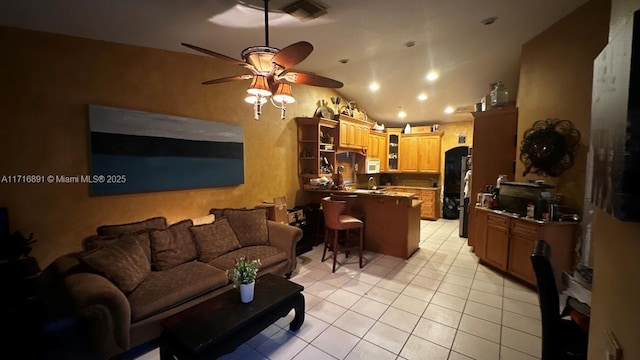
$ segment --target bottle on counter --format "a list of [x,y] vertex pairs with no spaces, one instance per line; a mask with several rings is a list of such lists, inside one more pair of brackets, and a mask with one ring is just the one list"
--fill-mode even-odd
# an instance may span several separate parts
[[529,218],[534,218],[535,210],[535,206],[534,204],[530,202],[527,206],[527,212],[526,217]]

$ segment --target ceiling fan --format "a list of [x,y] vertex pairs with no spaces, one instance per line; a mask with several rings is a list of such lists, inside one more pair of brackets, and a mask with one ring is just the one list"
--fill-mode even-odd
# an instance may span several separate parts
[[[235,59],[231,57],[187,43],[181,44],[186,47],[214,57],[243,67],[251,73],[231,76],[205,81],[201,84],[208,85],[240,80],[251,80],[251,85],[247,91],[249,95],[244,100],[254,106],[254,117],[257,121],[261,113],[261,107],[271,95],[272,104],[281,110],[281,118],[284,119],[286,104],[295,102],[291,92],[291,83],[331,88],[341,88],[343,83],[335,80],[310,73],[293,70],[292,67],[300,63],[313,51],[313,47],[309,42],[299,41],[280,50],[269,46],[268,9],[268,0],[264,0],[265,32],[265,46],[252,46],[243,50],[241,54],[242,60]],[[280,105],[275,104],[277,101]]]

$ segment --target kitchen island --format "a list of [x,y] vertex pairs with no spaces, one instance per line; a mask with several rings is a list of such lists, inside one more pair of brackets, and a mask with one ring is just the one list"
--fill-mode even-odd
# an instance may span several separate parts
[[354,206],[361,210],[364,214],[365,230],[364,234],[365,240],[365,249],[383,254],[407,259],[418,249],[420,238],[420,211],[422,202],[414,197],[416,193],[380,190],[376,191],[370,190],[310,190],[310,192],[315,193],[319,200],[323,197],[328,196],[332,193],[341,194],[358,194],[357,200]]

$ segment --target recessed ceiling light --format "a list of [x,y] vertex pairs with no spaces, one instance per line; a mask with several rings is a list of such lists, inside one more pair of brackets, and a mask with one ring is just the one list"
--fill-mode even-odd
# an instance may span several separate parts
[[415,45],[415,41],[407,41],[404,45],[409,48],[410,47],[416,46]]
[[380,89],[380,87],[379,83],[375,82],[372,82],[371,84],[370,82],[369,89],[374,92]]
[[425,94],[423,93],[419,95],[418,98],[419,101],[426,101],[428,98],[429,97]]
[[400,110],[397,115],[400,119],[406,118],[407,114],[404,110],[400,109]]
[[343,64],[345,64],[349,62],[349,59],[345,59],[347,58],[343,59],[340,59],[339,62]]
[[426,78],[427,80],[432,82],[438,79],[439,77],[439,76],[438,72],[434,71],[430,71],[427,75]]
[[454,112],[456,110],[453,107],[449,106],[447,108],[446,107],[444,111],[446,114],[450,114]]

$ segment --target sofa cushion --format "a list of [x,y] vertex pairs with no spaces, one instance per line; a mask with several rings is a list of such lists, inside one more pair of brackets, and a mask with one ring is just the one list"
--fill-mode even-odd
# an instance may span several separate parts
[[128,239],[132,241],[137,241],[142,248],[149,262],[152,262],[150,239],[149,232],[146,230],[142,230],[135,232],[127,232],[115,235],[94,235],[85,239],[83,245],[86,250],[90,251],[95,250],[121,240],[122,239]]
[[241,246],[229,223],[226,218],[216,220],[213,224],[208,224],[195,226],[191,226],[190,229],[194,236],[198,250],[198,259],[204,262],[208,262],[219,256],[239,248]]
[[164,229],[168,226],[165,217],[155,217],[144,220],[137,222],[128,223],[112,225],[103,225],[98,227],[96,231],[98,235],[104,236],[107,235],[118,235],[123,233],[136,232],[143,230],[153,230]]
[[261,262],[260,271],[287,260],[286,254],[282,251],[272,246],[259,245],[255,246],[246,246],[223,255],[211,260],[208,264],[225,271],[233,269],[237,260],[241,257],[244,257],[250,259],[259,259]]
[[152,271],[149,275],[128,297],[131,307],[132,323],[149,317],[196,297],[230,283],[225,272],[201,262],[191,261],[163,271]]
[[195,260],[198,256],[196,246],[191,233],[190,228],[193,224],[191,220],[187,219],[171,225],[167,229],[159,230],[153,230],[149,233],[151,242],[152,262],[154,269],[161,270],[165,270],[189,261]]
[[217,217],[221,214],[228,219],[230,225],[237,236],[238,240],[242,246],[263,245],[269,245],[269,239],[267,223],[267,208],[243,209],[228,209],[212,209],[209,211]]
[[99,248],[82,256],[81,259],[93,269],[103,274],[109,279],[121,290],[126,294],[130,293],[141,283],[147,278],[151,271],[151,265],[144,251],[139,243],[129,237],[135,237],[137,234],[123,234],[119,240]]

